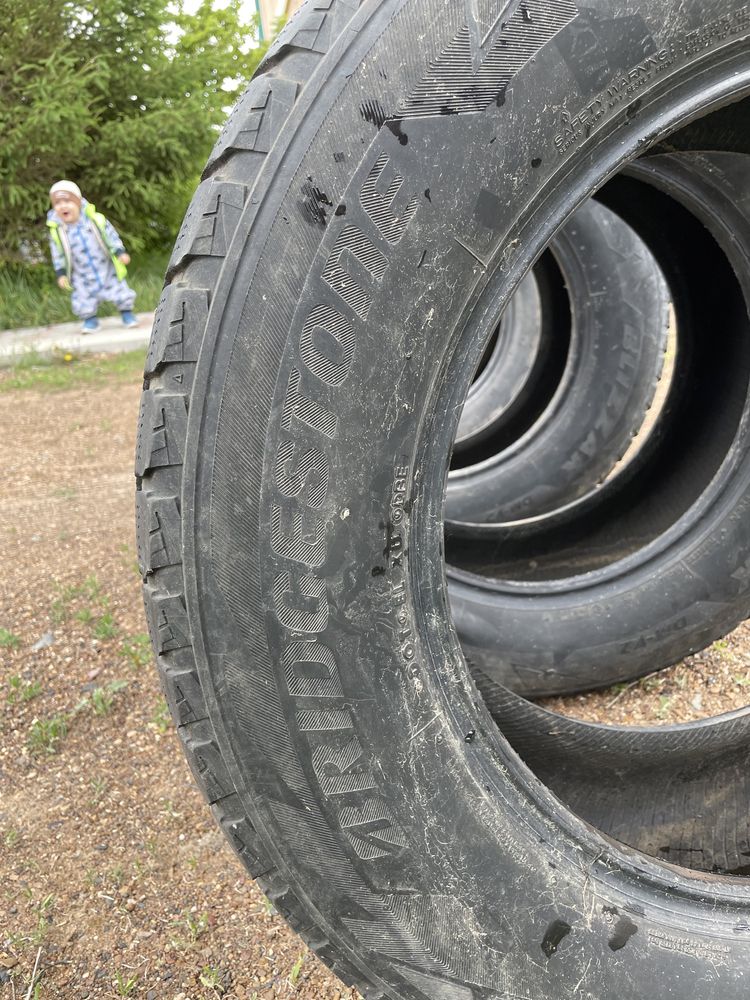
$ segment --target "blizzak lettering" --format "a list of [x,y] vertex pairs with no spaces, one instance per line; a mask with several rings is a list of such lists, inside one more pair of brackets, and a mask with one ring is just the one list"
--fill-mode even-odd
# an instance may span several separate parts
[[[275,459],[271,513],[271,548],[287,565],[273,583],[273,614],[287,636],[281,658],[287,690],[292,699],[304,699],[296,713],[298,726],[311,745],[312,768],[321,793],[334,810],[342,830],[360,859],[372,861],[400,852],[406,845],[405,838],[379,793],[372,763],[356,734],[355,718],[345,703],[336,652],[325,641],[331,603],[327,581],[315,573],[325,561],[331,523],[322,510],[335,473],[326,451],[337,435],[336,395],[346,383],[356,354],[357,325],[367,321],[374,295],[390,264],[389,252],[399,244],[418,209],[417,192],[409,192],[391,154],[379,153],[358,192],[358,225],[343,221],[317,278],[318,299],[294,321],[299,331],[297,360],[289,376],[281,416],[282,439]],[[311,699],[320,706],[311,709]]]

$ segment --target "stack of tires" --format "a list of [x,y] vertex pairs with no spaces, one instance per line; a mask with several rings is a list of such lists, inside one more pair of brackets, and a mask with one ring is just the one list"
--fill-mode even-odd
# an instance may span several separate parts
[[534,699],[604,687],[662,669],[707,646],[750,616],[750,7],[734,0],[318,0],[310,0],[284,29],[226,123],[176,241],[148,355],[136,460],[139,549],[151,635],[167,696],[192,769],[233,847],[281,912],[337,974],[367,997],[419,1000],[739,1000],[750,995],[750,730],[748,710],[685,724],[647,728],[585,723],[542,708]]

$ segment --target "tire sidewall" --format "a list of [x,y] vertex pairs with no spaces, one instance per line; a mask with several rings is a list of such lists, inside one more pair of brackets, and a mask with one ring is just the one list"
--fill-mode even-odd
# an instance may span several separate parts
[[[480,233],[469,254],[447,236],[472,200],[467,184],[440,208],[441,249],[422,290],[412,283],[429,232],[427,201],[416,187],[396,193],[401,220],[414,211],[403,231],[376,224],[367,235],[388,260],[389,285],[373,303],[354,353],[345,346],[332,364],[350,366],[345,379],[322,390],[314,412],[289,405],[292,372],[300,370],[300,329],[319,305],[342,306],[314,281],[336,246],[335,216],[319,231],[301,218],[300,193],[312,157],[327,165],[334,146],[330,117],[343,132],[358,102],[341,91],[340,69],[354,89],[364,53],[373,65],[421,15],[406,4],[362,9],[359,32],[334,47],[317,86],[318,109],[300,104],[291,146],[267,165],[267,194],[246,208],[215,295],[196,377],[197,401],[190,411],[183,504],[186,592],[196,654],[214,728],[240,797],[264,836],[303,898],[342,949],[355,955],[393,996],[493,997],[514,991],[539,1000],[550,984],[598,998],[604,988],[621,997],[669,997],[676,976],[696,975],[695,998],[710,998],[718,975],[729,998],[748,966],[744,933],[724,903],[702,904],[698,888],[674,874],[675,896],[664,911],[663,869],[612,848],[566,815],[533,781],[493,729],[471,686],[449,625],[438,565],[412,548],[417,532],[434,555],[441,496],[422,492],[426,471],[413,447],[435,425],[430,406],[440,377],[434,357],[448,359],[459,342],[460,322],[441,329],[430,311],[438,304],[455,318],[465,310],[460,288],[481,282],[480,253],[499,245],[511,289],[535,254],[516,218],[505,233]],[[358,166],[320,189],[333,204],[347,204],[347,225],[368,224],[352,196],[378,187],[386,167],[412,182],[445,134],[458,149],[466,120],[454,115],[413,126],[373,133]],[[583,103],[556,39],[546,42],[517,74],[509,133],[519,135],[518,117],[539,133],[551,79],[569,110]],[[687,71],[719,62],[706,52],[685,56],[685,32],[705,23],[705,6],[686,4],[667,26],[658,9],[648,12],[651,31],[673,58],[668,69],[637,89],[643,118],[668,77],[688,90]],[[546,126],[550,166],[527,176],[540,189],[575,167],[583,172],[598,135],[558,153],[555,128]],[[455,33],[456,25],[425,23],[425,60]],[[309,618],[288,629],[287,596],[296,586]],[[598,122],[602,156],[621,104]],[[648,126],[630,120],[624,152],[632,152]],[[321,453],[329,480],[320,506],[321,478],[310,472]],[[612,947],[619,930],[638,922],[626,948]],[[558,950],[550,950],[550,928],[569,927]],[[279,282],[271,282],[275,253],[289,265]],[[284,462],[283,439],[295,448],[296,469]],[[560,201],[561,213],[576,201],[571,189]],[[437,913],[439,941],[426,929]],[[600,4],[601,15],[618,13],[615,4]],[[537,243],[546,240],[546,226],[536,224]],[[284,536],[298,546],[277,551]],[[310,399],[312,381],[298,383]]]

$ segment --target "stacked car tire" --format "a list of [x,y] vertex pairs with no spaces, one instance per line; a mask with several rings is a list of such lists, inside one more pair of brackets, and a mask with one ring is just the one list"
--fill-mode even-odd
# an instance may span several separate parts
[[750,711],[652,728],[585,723],[535,704],[532,699],[605,687],[666,668],[724,635],[750,615],[750,13],[739,0],[454,0],[309,0],[274,43],[221,133],[176,241],[147,359],[136,459],[139,552],[151,635],[167,697],[195,777],[238,855],[281,912],[340,977],[367,997],[418,1000],[667,1000],[740,1000],[750,983]]

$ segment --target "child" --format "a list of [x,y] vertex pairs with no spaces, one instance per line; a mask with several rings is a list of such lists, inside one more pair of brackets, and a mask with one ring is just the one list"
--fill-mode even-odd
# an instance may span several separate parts
[[123,324],[128,327],[136,326],[138,321],[133,312],[135,293],[124,281],[130,259],[117,232],[108,220],[83,198],[79,187],[73,182],[62,180],[51,186],[49,194],[52,207],[47,216],[47,225],[50,231],[52,261],[59,287],[72,293],[71,303],[74,314],[83,320],[83,332],[98,330],[97,310],[100,302],[110,301],[120,310]]

